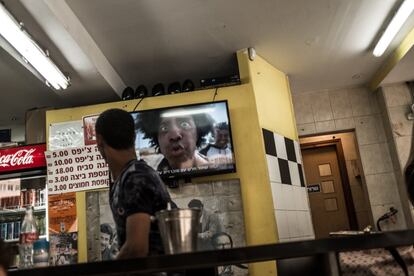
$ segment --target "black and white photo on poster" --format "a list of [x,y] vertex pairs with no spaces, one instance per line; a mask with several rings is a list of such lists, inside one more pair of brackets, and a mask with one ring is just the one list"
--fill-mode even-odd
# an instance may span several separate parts
[[[240,184],[239,179],[231,180],[201,183],[180,183],[178,188],[168,189],[172,199],[178,208],[198,208],[202,209],[202,214],[200,220],[198,238],[198,250],[217,250],[231,248],[242,247],[246,245],[244,220]],[[116,238],[116,231],[108,201],[108,190],[87,192],[86,196],[87,222],[88,262],[112,259],[116,256],[117,251]],[[248,275],[247,266],[243,265],[217,267],[219,276],[243,276]]]

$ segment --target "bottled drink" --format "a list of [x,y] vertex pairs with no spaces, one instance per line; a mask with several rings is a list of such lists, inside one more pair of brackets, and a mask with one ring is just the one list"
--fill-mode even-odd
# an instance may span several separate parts
[[19,253],[20,261],[19,268],[29,268],[33,266],[33,244],[38,238],[38,233],[35,221],[33,217],[33,206],[28,206],[21,226],[20,236]]

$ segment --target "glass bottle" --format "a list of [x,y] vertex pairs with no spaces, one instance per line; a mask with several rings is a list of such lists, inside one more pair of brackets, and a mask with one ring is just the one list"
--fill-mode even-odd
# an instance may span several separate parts
[[19,268],[31,268],[33,265],[33,244],[38,238],[38,233],[36,223],[33,216],[33,206],[28,206],[21,226],[19,246],[19,255],[20,259]]

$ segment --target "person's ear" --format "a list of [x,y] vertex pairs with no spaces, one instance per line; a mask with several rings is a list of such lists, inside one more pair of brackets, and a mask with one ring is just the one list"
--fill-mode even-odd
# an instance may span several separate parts
[[96,134],[96,140],[97,146],[103,148],[104,146],[104,142],[103,138],[101,134]]

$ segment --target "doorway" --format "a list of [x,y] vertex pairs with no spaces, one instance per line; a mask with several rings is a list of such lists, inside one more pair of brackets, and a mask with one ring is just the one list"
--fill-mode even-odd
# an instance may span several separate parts
[[341,139],[333,139],[328,141],[320,141],[301,145],[302,154],[310,205],[315,233],[315,238],[324,238],[328,237],[330,232],[346,230],[357,230],[358,226],[355,214],[355,210],[352,198],[352,195],[348,179],[345,160],[342,146]]

